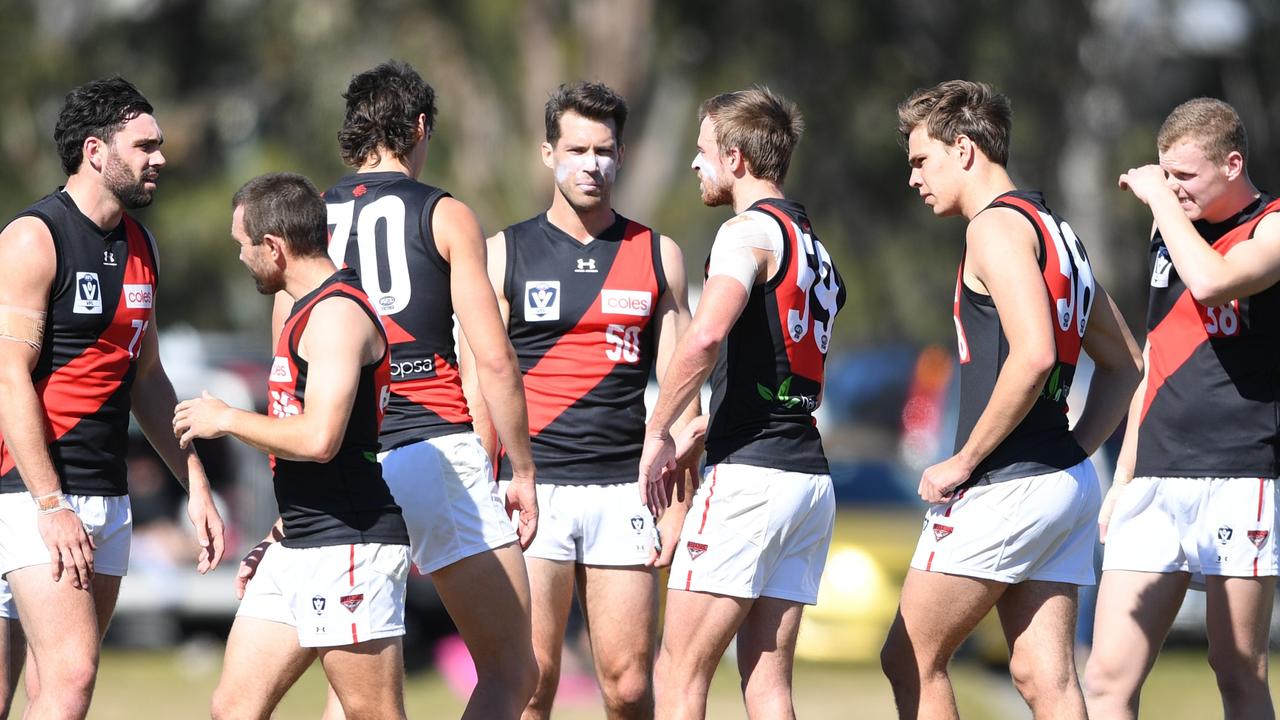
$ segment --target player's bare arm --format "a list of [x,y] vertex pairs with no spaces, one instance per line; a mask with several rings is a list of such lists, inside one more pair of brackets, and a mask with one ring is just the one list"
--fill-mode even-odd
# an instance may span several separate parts
[[1096,295],[1082,342],[1084,350],[1094,362],[1095,367],[1085,405],[1080,418],[1073,429],[1073,435],[1084,451],[1092,455],[1113,432],[1123,419],[1135,389],[1142,378],[1143,359],[1137,344],[1118,308],[1100,284],[1095,284]]
[[[0,234],[0,267],[7,268],[5,281],[0,284],[0,315],[10,329],[0,341],[0,431],[27,488],[42,509],[38,527],[50,553],[53,580],[59,581],[65,569],[74,588],[88,589],[93,572],[93,545],[76,515],[62,497],[60,481],[48,452],[44,410],[31,379],[43,338],[43,320],[56,270],[55,252],[52,237],[43,222],[33,217],[24,217],[13,221]],[[39,331],[29,322],[33,317],[40,319]]]
[[202,574],[217,567],[224,553],[224,524],[214,504],[211,487],[202,463],[192,447],[180,448],[171,430],[172,411],[177,402],[174,390],[160,360],[156,327],[154,321],[148,325],[140,344],[134,383],[131,392],[132,413],[143,433],[178,481],[188,493],[187,511],[201,549],[197,559],[197,570]]
[[324,463],[332,460],[340,448],[356,395],[361,367],[375,361],[385,349],[381,338],[363,310],[348,298],[325,298],[316,304],[298,345],[299,356],[308,361],[308,389],[305,406],[299,415],[278,418],[232,408],[206,392],[203,397],[184,401],[178,405],[174,423],[175,434],[184,448],[193,439],[231,435],[262,451],[287,460]]
[[538,513],[535,488],[535,471],[529,437],[527,408],[522,378],[515,354],[507,335],[506,326],[488,276],[486,243],[475,215],[466,205],[452,198],[442,198],[436,206],[432,220],[433,234],[442,256],[450,264],[450,290],[452,302],[473,363],[472,382],[479,400],[473,406],[484,405],[485,415],[505,450],[513,474],[507,497],[508,510],[520,510],[518,533],[522,547],[527,547],[536,533]]
[[1223,255],[1214,250],[1199,234],[1182,209],[1177,196],[1167,183],[1165,169],[1158,165],[1149,165],[1132,169],[1119,177],[1119,185],[1149,206],[1178,274],[1198,303],[1212,307],[1255,294],[1280,282],[1280,222],[1273,214],[1260,221],[1251,239],[1240,243]]
[[[465,331],[458,335],[460,372],[465,396],[472,416],[473,428],[481,440],[487,453],[496,466],[500,446],[496,431],[479,389],[479,381],[475,370],[475,357]],[[486,266],[488,282],[494,293],[504,330],[509,323],[510,305],[503,289],[506,253],[504,233],[500,232],[486,240],[487,252]]]
[[[698,483],[697,469],[701,458],[706,425],[705,419],[694,423],[701,415],[701,393],[696,393],[672,426],[670,432],[685,441],[677,443],[677,466],[673,502],[658,522],[658,531],[661,545],[655,547],[649,565],[663,567],[670,564],[678,537]],[[663,272],[667,282],[667,290],[658,300],[655,316],[657,337],[655,358],[657,375],[660,385],[665,382],[668,368],[678,340],[687,330],[692,319],[688,301],[688,284],[682,251],[670,237],[662,236],[660,240],[660,253]],[[683,431],[687,428],[692,431],[687,434]]]
[[978,464],[999,445],[1024,418],[1036,401],[1056,360],[1049,299],[1037,260],[1037,239],[1031,224],[1016,211],[1008,208],[993,208],[981,213],[969,223],[966,238],[965,284],[991,296],[1009,344],[1009,353],[999,373],[990,399],[964,446],[952,457],[925,470],[919,486],[920,496],[929,503],[948,502],[956,487],[967,481]]
[[1147,370],[1149,366],[1149,343],[1144,345],[1141,358],[1143,367],[1142,376],[1132,395],[1128,408],[1122,445],[1116,460],[1112,483],[1102,503],[1099,514],[1099,541],[1105,543],[1111,515],[1118,499],[1125,487],[1133,480],[1137,454],[1137,447],[1141,423],[1141,415],[1147,383]]
[[[671,426],[697,394],[712,370],[721,345],[746,306],[748,295],[742,283],[730,276],[716,275],[709,278],[705,284],[698,312],[692,319],[688,329],[679,340],[663,377],[664,381],[656,406],[647,425],[645,443],[639,470],[639,480],[642,499],[658,517],[669,503],[668,480],[662,475],[675,471],[675,443],[671,435]],[[762,270],[766,264],[766,252],[751,248]]]

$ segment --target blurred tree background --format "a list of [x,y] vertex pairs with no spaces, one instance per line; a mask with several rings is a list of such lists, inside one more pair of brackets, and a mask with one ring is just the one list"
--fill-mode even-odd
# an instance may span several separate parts
[[1136,200],[1115,190],[1115,179],[1125,168],[1155,160],[1154,133],[1170,108],[1197,94],[1222,97],[1240,109],[1250,133],[1252,177],[1263,188],[1280,192],[1280,72],[1280,44],[1266,41],[1280,27],[1280,6],[1272,0],[978,0],[657,2],[653,0],[480,0],[430,3],[401,0],[9,0],[1,4],[0,213],[8,216],[63,182],[50,134],[63,96],[73,85],[115,72],[132,79],[157,107],[168,159],[155,205],[140,214],[160,238],[164,324],[187,323],[199,329],[265,332],[269,304],[256,294],[229,240],[229,197],[245,179],[270,170],[299,170],[324,188],[344,172],[335,145],[343,107],[340,95],[351,75],[393,56],[410,62],[438,89],[441,115],[422,180],[443,186],[475,209],[490,233],[547,207],[551,178],[538,159],[543,101],[558,83],[588,78],[609,83],[628,97],[627,155],[614,202],[619,210],[681,241],[695,278],[725,209],[703,209],[688,164],[694,153],[697,103],[717,92],[763,83],[797,100],[808,124],[787,184],[788,195],[803,201],[851,287],[836,342],[846,350],[897,341],[952,343],[949,307],[963,233],[961,221],[936,222],[906,185],[908,169],[897,139],[895,105],[915,88],[956,77],[986,80],[1012,97],[1015,115],[1011,171],[1021,186],[1043,188],[1085,241],[1100,275],[1139,331],[1145,302],[1144,262],[1149,216]]

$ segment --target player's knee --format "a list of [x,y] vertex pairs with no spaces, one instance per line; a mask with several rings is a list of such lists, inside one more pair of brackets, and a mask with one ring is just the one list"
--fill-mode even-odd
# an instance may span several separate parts
[[64,661],[46,671],[42,665],[41,671],[42,677],[48,681],[46,684],[51,690],[46,694],[63,706],[72,707],[82,702],[86,704],[93,691],[97,670],[97,661],[95,657]]
[[1066,693],[1077,693],[1074,666],[1068,657],[1058,660],[1048,658],[1020,656],[1016,652],[1010,662],[1009,671],[1016,689],[1033,708],[1039,703],[1059,704]]
[[1216,649],[1211,646],[1209,651],[1208,660],[1215,674],[1219,689],[1224,695],[1245,694],[1265,683],[1267,675],[1267,658],[1265,654],[1256,657],[1232,647]]
[[880,657],[881,669],[892,685],[896,687],[909,683],[917,683],[921,673],[920,666],[913,647],[904,634],[895,630],[888,635],[881,650]]
[[533,711],[542,710],[544,715],[549,712],[555,698],[559,683],[560,675],[560,668],[558,664],[547,663],[538,665],[535,671],[535,680],[532,693],[527,706]]
[[649,673],[643,668],[635,665],[613,673],[603,679],[603,692],[607,705],[618,715],[626,717],[634,716],[638,710],[652,706],[652,686]]

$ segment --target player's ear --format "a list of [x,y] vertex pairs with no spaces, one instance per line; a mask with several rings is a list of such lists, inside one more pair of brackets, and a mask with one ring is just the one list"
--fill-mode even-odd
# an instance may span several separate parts
[[1228,153],[1222,164],[1224,173],[1229,181],[1233,181],[1243,173],[1245,168],[1245,160],[1242,153],[1236,150],[1234,150]]
[[82,163],[87,161],[94,170],[101,172],[105,166],[105,158],[107,150],[107,144],[100,138],[89,134],[82,143]]
[[540,147],[543,164],[548,168],[554,170],[554,161],[552,156],[553,152],[553,148],[551,144],[547,142],[543,142]]
[[958,159],[962,167],[967,170],[971,168],[975,158],[975,146],[971,139],[966,135],[960,134],[956,138],[952,146],[956,149]]

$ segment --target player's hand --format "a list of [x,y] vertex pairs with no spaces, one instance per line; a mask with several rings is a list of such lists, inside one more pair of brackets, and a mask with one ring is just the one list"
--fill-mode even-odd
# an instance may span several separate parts
[[655,537],[655,544],[645,565],[657,568],[667,567],[671,565],[687,513],[687,505],[673,504],[656,524]]
[[686,497],[686,486],[689,494],[696,491],[701,481],[700,466],[704,448],[705,435],[707,424],[707,415],[702,415],[689,422],[681,431],[675,442],[676,446],[675,499],[680,503],[691,501],[692,497]]
[[941,504],[951,501],[955,489],[968,480],[974,468],[958,454],[947,460],[929,467],[923,473],[918,489],[918,493],[923,500],[932,504]]
[[676,445],[674,440],[666,430],[659,433],[646,433],[639,469],[638,483],[641,502],[648,508],[655,518],[659,518],[670,503],[670,489],[675,480],[676,472]]
[[1113,514],[1118,499],[1132,479],[1132,472],[1117,468],[1112,484],[1102,502],[1099,513],[1098,522],[1100,543],[1105,544],[1111,515]]
[[1149,205],[1153,197],[1160,192],[1173,193],[1167,183],[1167,176],[1163,168],[1158,165],[1148,165],[1137,168],[1132,168],[1118,178],[1118,183],[1120,190],[1128,190],[1138,199],[1144,203]]
[[514,516],[513,512],[519,512],[517,530],[519,543],[522,550],[526,550],[536,536],[539,512],[537,498],[535,481],[532,474],[513,474],[513,479],[508,484],[506,496],[506,509],[509,516]]
[[76,511],[68,509],[38,515],[37,525],[42,538],[49,551],[53,581],[58,582],[66,574],[74,588],[88,590],[94,573],[94,542],[86,532]]
[[273,536],[268,536],[248,552],[240,562],[235,581],[235,586],[237,599],[243,599],[248,584],[255,574],[257,569],[269,547],[277,541]]
[[218,567],[224,553],[225,527],[210,493],[206,490],[205,492],[193,492],[188,500],[187,507],[188,516],[195,530],[200,549],[197,559],[197,571],[202,575]]
[[225,417],[229,408],[224,402],[214,397],[206,389],[201,397],[181,402],[176,406],[173,424],[175,437],[178,438],[180,447],[185,450],[194,439],[212,439],[225,435]]

